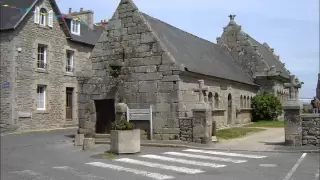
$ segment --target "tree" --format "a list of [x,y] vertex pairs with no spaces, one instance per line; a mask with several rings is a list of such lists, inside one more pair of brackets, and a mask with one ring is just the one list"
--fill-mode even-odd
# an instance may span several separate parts
[[252,104],[253,112],[252,110],[253,121],[266,120],[273,120],[277,118],[278,116],[282,114],[282,106],[280,100],[272,94],[268,93],[262,93],[264,94],[259,94],[252,98]]

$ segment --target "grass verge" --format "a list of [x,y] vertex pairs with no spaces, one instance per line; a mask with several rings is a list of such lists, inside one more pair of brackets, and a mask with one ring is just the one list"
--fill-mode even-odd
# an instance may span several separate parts
[[230,139],[239,138],[247,135],[250,134],[258,132],[265,130],[266,129],[256,128],[238,127],[237,128],[233,128],[218,130],[216,135],[218,139]]
[[106,151],[102,156],[102,158],[113,159],[113,158],[117,158],[119,156],[117,154]]
[[245,127],[261,127],[276,128],[280,128],[284,127],[284,121],[280,121],[274,120],[276,121],[262,121],[254,122],[251,124],[244,126]]

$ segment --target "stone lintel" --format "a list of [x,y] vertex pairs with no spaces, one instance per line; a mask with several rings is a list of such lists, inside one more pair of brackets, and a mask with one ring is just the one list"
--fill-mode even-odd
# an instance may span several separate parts
[[304,117],[309,118],[307,117],[316,118],[320,118],[320,114],[315,114],[309,113],[307,114],[301,114],[300,116],[304,118]]
[[201,112],[212,111],[212,109],[204,108],[200,108],[198,109],[192,109],[193,112]]
[[223,112],[227,110],[225,109],[214,109],[211,111],[216,112]]
[[192,117],[178,117],[178,119],[183,120],[192,120],[194,118]]

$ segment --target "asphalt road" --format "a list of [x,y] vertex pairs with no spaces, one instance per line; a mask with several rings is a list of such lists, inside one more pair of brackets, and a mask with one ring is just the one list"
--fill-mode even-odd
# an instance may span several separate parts
[[168,179],[183,180],[319,180],[319,154],[263,152],[234,152],[172,148],[142,148],[141,154],[120,156],[113,159],[102,158],[99,154],[108,149],[107,145],[98,145],[94,150],[83,152],[80,147],[73,146],[72,139],[65,136],[73,133],[69,131],[60,131],[56,132],[34,133],[19,135],[7,135],[1,137],[1,180],[108,180],[164,180]]

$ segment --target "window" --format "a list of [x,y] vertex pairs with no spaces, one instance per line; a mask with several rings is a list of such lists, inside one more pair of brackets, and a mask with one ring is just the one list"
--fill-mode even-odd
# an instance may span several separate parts
[[251,104],[250,103],[249,95],[247,98],[247,107],[245,108],[250,108]]
[[45,69],[47,68],[46,59],[46,51],[47,49],[45,45],[38,45],[38,56],[37,67],[40,68]]
[[40,11],[40,23],[39,21],[40,25],[46,25],[47,18],[46,20],[47,16],[47,10],[43,8],[41,8]]
[[46,104],[45,103],[46,97],[45,99],[46,93],[46,86],[42,85],[38,85],[37,90],[37,110],[43,110],[47,109],[45,107]]
[[243,108],[247,108],[247,97],[245,95],[243,98]]
[[214,108],[217,109],[219,108],[219,97],[218,93],[215,93],[214,98]]
[[241,94],[240,99],[240,108],[243,108],[243,96]]
[[211,108],[213,108],[213,104],[214,106],[213,101],[213,96],[212,92],[209,92],[208,96],[208,100],[210,104]]
[[80,22],[75,20],[71,20],[71,33],[75,34],[80,35]]
[[67,50],[67,54],[66,52],[67,56],[66,69],[67,72],[73,72],[73,58],[74,52],[72,51]]

